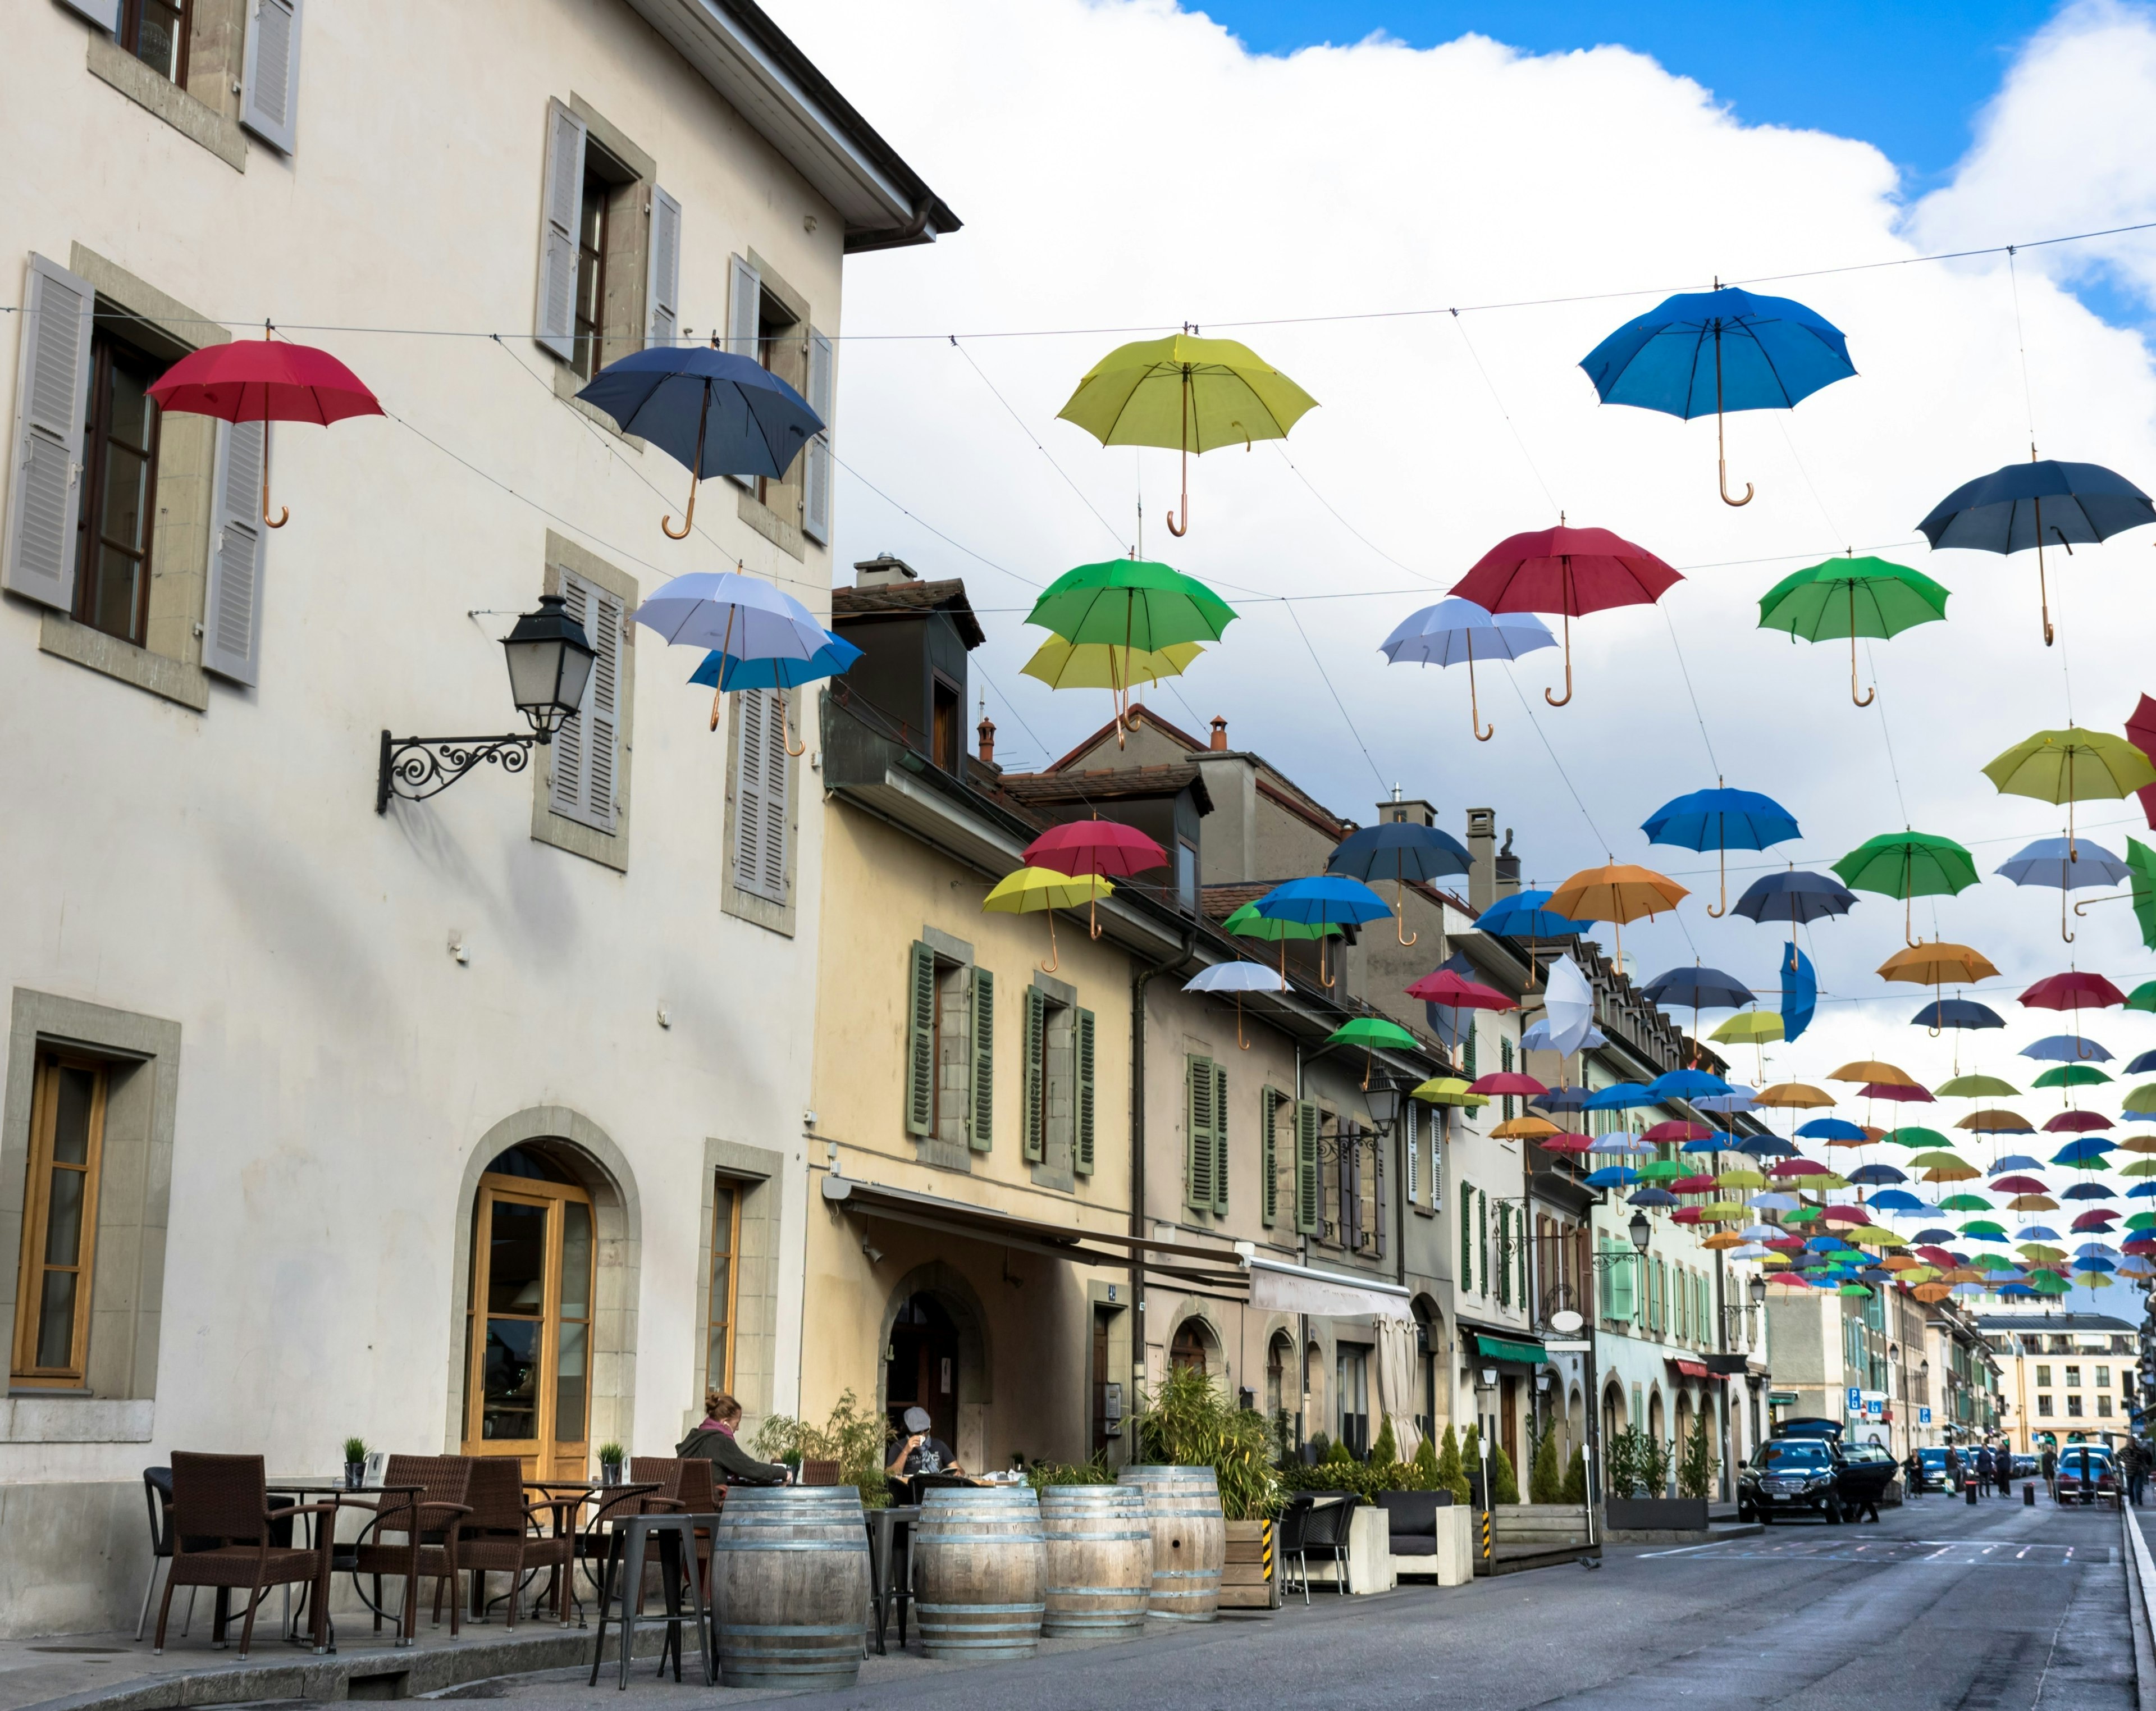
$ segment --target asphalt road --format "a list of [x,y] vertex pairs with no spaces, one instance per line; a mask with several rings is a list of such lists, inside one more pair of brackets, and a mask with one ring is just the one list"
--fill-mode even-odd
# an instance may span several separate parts
[[[1991,1498],[1974,1508],[1933,1495],[1864,1525],[1778,1524],[1760,1536],[1686,1549],[1613,1548],[1601,1569],[1549,1568],[1442,1592],[1420,1585],[1354,1600],[1322,1591],[1271,1616],[1226,1618],[1211,1627],[1156,1630],[1119,1645],[1053,1642],[1027,1663],[963,1667],[935,1663],[915,1652],[870,1659],[853,1691],[791,1698],[794,1705],[929,1711],[1122,1711],[1135,1703],[1188,1711],[1251,1711],[1252,1707],[1460,1707],[1662,1711],[1670,1705],[1841,1711],[1856,1706],[2132,1711],[2138,1701],[2118,1517]],[[627,1693],[551,1678],[486,1685],[479,1691],[533,1711],[711,1700],[701,1685],[654,1682],[644,1665]],[[720,1689],[721,1703],[767,1697]]]

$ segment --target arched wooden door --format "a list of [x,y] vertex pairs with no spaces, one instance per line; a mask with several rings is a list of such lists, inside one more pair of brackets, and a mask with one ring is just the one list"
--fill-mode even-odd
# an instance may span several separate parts
[[535,1148],[517,1148],[497,1159],[481,1178],[474,1215],[470,1285],[467,1297],[463,1452],[468,1455],[519,1455],[529,1478],[582,1478],[588,1469],[593,1241],[593,1206],[588,1193]]

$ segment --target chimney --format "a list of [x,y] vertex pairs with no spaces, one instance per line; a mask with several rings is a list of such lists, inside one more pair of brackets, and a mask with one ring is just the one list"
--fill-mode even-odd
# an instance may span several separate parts
[[1215,716],[1210,722],[1210,751],[1225,753],[1229,747],[1227,738],[1227,722],[1224,717]]
[[1435,812],[1433,804],[1421,799],[1402,799],[1396,796],[1393,799],[1378,803],[1379,823],[1409,824],[1426,827],[1435,827]]
[[1495,891],[1499,897],[1515,895],[1521,888],[1521,866],[1519,858],[1512,853],[1513,829],[1506,828],[1503,845],[1495,857]]
[[869,588],[918,580],[917,573],[901,560],[887,554],[880,554],[871,559],[855,562],[856,587]]
[[1478,916],[1493,905],[1496,898],[1494,810],[1487,808],[1469,809],[1467,843],[1471,861],[1469,889],[1469,903]]
[[994,765],[994,738],[996,727],[993,721],[983,714],[977,727],[979,759],[983,765],[991,766]]

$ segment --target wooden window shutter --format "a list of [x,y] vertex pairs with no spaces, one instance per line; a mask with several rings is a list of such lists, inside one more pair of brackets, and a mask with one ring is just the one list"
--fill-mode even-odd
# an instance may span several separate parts
[[1045,1068],[1045,996],[1039,988],[1029,985],[1024,990],[1024,1109],[1022,1133],[1022,1154],[1027,1161],[1038,1162],[1044,1159]]
[[1336,1121],[1338,1154],[1337,1184],[1339,1210],[1337,1235],[1341,1246],[1352,1252],[1360,1248],[1363,1239],[1361,1214],[1361,1168],[1359,1127],[1343,1117]]
[[925,1138],[933,1133],[935,1110],[934,1081],[937,1068],[935,1060],[935,1008],[937,996],[935,953],[925,942],[913,942],[909,954],[907,998],[908,1016],[905,1127],[908,1134]]
[[[753,362],[762,362],[761,339],[761,280],[759,271],[741,254],[730,255],[725,347],[729,353],[744,356]],[[752,486],[754,477],[731,472],[729,479],[744,486]]]
[[120,20],[121,0],[62,0],[63,4],[93,24],[109,33],[116,33]]
[[757,689],[736,692],[735,814],[732,834],[734,882],[739,889],[782,905],[787,901],[786,858],[789,833],[791,775],[786,748],[784,711],[779,691]]
[[4,548],[5,587],[32,600],[66,612],[74,605],[77,557],[77,526],[90,374],[95,293],[89,281],[34,253],[28,260],[18,362],[16,409]]
[[1297,1102],[1294,1108],[1295,1142],[1295,1224],[1299,1235],[1318,1235],[1322,1219],[1322,1187],[1319,1141],[1319,1112],[1311,1102]]
[[792,778],[787,740],[787,713],[783,691],[762,691],[767,698],[762,756],[764,777],[763,876],[766,897],[782,905],[787,901],[787,857],[791,815],[790,788]]
[[549,806],[552,812],[610,835],[616,825],[619,708],[624,640],[624,604],[620,599],[564,568],[560,573],[566,612],[583,626],[596,654],[581,712],[563,722],[552,742]]
[[536,342],[564,362],[575,360],[574,314],[587,127],[558,98],[549,101],[534,335]]
[[1260,1089],[1260,1215],[1262,1225],[1270,1228],[1276,1223],[1278,1210],[1277,1179],[1278,1164],[1276,1135],[1278,1110],[1287,1097],[1269,1084]]
[[1211,1060],[1193,1055],[1186,1057],[1186,1205],[1193,1210],[1210,1213],[1214,1207],[1216,1157],[1214,1133],[1217,1087]]
[[1512,1299],[1512,1277],[1510,1225],[1511,1207],[1501,1203],[1497,1209],[1497,1297],[1501,1306],[1509,1306]]
[[1213,1066],[1214,1082],[1214,1102],[1213,1106],[1214,1157],[1212,1208],[1215,1213],[1224,1215],[1229,1210],[1229,1152],[1227,1110],[1227,1078],[1224,1067],[1216,1063]]
[[991,1151],[993,1134],[993,1092],[994,979],[991,971],[976,967],[971,975],[970,1095],[968,1109],[968,1136],[969,1148],[978,1153]]
[[650,265],[647,294],[649,306],[648,342],[653,347],[667,347],[676,342],[679,326],[680,256],[682,212],[679,201],[661,187],[653,186]]
[[811,325],[808,339],[808,403],[825,426],[807,445],[803,478],[803,534],[820,544],[829,544],[831,529],[833,475],[832,417],[834,393],[832,341]]
[[1459,1291],[1463,1295],[1471,1292],[1474,1276],[1473,1248],[1473,1220],[1474,1190],[1471,1184],[1462,1183],[1460,1186],[1459,1254],[1458,1257]]
[[259,507],[262,466],[268,429],[265,422],[218,423],[213,486],[209,572],[206,593],[202,663],[204,670],[249,686],[258,683],[261,624],[261,591],[265,544]]
[[287,156],[295,153],[303,0],[250,0],[244,55],[243,95],[239,123],[256,136]]
[[1476,1238],[1477,1268],[1480,1278],[1480,1292],[1486,1297],[1492,1292],[1489,1257],[1489,1214],[1487,1193],[1478,1190],[1476,1200]]
[[1076,1118],[1073,1168],[1077,1174],[1091,1175],[1095,1169],[1096,1105],[1096,1017],[1094,1012],[1081,1009],[1075,1012],[1075,1041],[1076,1061]]
[[1376,1256],[1381,1259],[1386,1256],[1388,1246],[1389,1204],[1389,1187],[1386,1172],[1383,1139],[1381,1135],[1373,1152],[1373,1240]]

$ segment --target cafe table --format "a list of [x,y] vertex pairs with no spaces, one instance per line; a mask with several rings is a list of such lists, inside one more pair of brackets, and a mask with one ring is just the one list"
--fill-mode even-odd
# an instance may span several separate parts
[[[330,1500],[338,1509],[365,1510],[373,1518],[351,1544],[355,1549],[379,1516],[381,1498],[401,1497],[415,1503],[424,1489],[417,1484],[385,1485],[355,1489],[339,1476],[294,1476],[267,1477],[264,1489],[270,1497],[288,1497],[306,1501]],[[228,1617],[231,1588],[218,1588],[213,1633],[221,1642]],[[288,1643],[299,1644],[295,1624],[305,1616],[312,1588],[303,1591],[298,1611],[288,1612],[285,1637]],[[332,1529],[332,1572],[352,1572],[357,1559],[347,1551],[340,1561],[333,1538],[336,1516],[334,1513],[321,1520]],[[326,1624],[330,1656],[337,1653],[333,1616]],[[355,1573],[354,1589],[370,1610],[382,1615],[360,1587]],[[316,1517],[306,1517],[308,1547],[312,1549]],[[407,1586],[407,1596],[414,1595],[417,1587]]]

